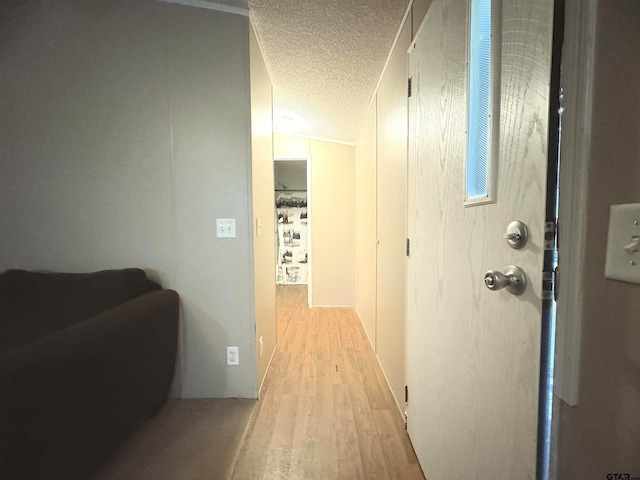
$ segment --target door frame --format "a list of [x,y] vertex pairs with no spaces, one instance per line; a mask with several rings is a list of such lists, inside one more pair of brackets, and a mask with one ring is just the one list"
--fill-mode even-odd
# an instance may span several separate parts
[[[565,22],[561,80],[563,90],[562,139],[560,148],[561,162],[559,181],[561,194],[559,198],[559,222],[558,237],[561,261],[560,274],[556,280],[558,289],[555,342],[554,390],[550,456],[550,479],[557,479],[557,450],[561,401],[570,406],[576,406],[579,401],[579,383],[581,328],[583,313],[583,274],[586,263],[585,241],[586,233],[588,173],[587,162],[590,157],[594,72],[596,20],[598,0],[565,0]],[[561,279],[572,279],[568,283]]]
[[562,278],[571,278],[572,282],[563,282],[558,300],[558,317],[562,319],[557,328],[556,339],[556,364],[554,380],[554,393],[568,405],[575,406],[578,401],[578,379],[582,310],[582,275],[585,263],[586,212],[588,172],[585,159],[589,158],[592,114],[596,8],[598,0],[566,0],[565,21],[565,44],[562,61],[562,85],[564,93],[560,180],[561,192],[559,207],[560,226],[559,230],[562,247]]
[[[312,269],[313,260],[312,249],[312,240],[311,242],[313,225],[312,216],[312,204],[311,206],[312,190],[311,163],[311,156],[297,155],[299,156],[278,156],[273,158],[274,168],[276,162],[297,161],[306,161],[307,203],[307,213],[309,221],[307,227],[309,241],[307,251],[308,249],[308,261],[307,265],[308,277],[307,287],[308,293],[308,306],[312,307],[312,299],[313,291],[312,284],[313,280]],[[277,236],[277,229],[275,233]]]
[[[553,390],[555,371],[555,337],[557,322],[557,303],[555,295],[556,279],[554,277],[559,270],[557,231],[555,227],[555,238],[550,247],[545,247],[543,273],[551,278],[552,291],[542,300],[540,371],[538,421],[537,480],[550,480],[555,432],[554,425],[554,395]],[[546,205],[545,221],[557,226],[560,185],[559,177],[560,169],[560,151],[562,147],[562,80],[561,76],[564,47],[565,11],[565,0],[554,0],[550,89],[549,94]]]

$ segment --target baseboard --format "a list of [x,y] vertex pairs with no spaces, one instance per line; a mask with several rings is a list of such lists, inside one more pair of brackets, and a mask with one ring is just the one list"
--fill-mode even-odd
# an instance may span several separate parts
[[265,370],[265,374],[261,380],[257,393],[257,397],[259,401],[261,396],[261,395],[264,384],[270,369],[276,352],[278,348],[278,344],[276,343],[275,347],[272,352],[267,366]]
[[357,309],[354,306],[354,310],[358,319],[359,320],[371,347],[373,352],[382,372],[390,392],[395,401],[396,405],[404,422],[405,416],[405,411],[404,402],[400,403],[398,399],[394,394],[393,389],[387,376],[383,366],[374,346],[373,342],[363,323],[360,315]]
[[[374,354],[376,353],[376,349],[375,345],[366,328],[363,322],[360,314],[357,308],[358,307],[353,306],[354,310],[358,319],[359,320],[371,347],[374,352]],[[377,353],[376,356],[377,358]]]
[[354,305],[311,305],[311,308],[354,308]]

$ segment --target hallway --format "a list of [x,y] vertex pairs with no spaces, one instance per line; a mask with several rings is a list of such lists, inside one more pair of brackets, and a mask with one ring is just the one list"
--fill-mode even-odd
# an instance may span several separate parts
[[355,312],[350,308],[307,308],[306,285],[294,286],[278,286],[277,311],[279,344],[263,387],[261,400],[233,475],[235,480],[254,479],[306,479],[420,479],[424,478],[403,425],[402,420],[382,372]]

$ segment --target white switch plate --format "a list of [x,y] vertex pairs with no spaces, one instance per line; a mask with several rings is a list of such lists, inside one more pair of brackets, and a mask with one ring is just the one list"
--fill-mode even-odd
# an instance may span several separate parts
[[607,251],[605,267],[605,278],[640,284],[640,251],[633,251],[637,242],[634,238],[640,236],[640,203],[636,204],[618,205],[611,205],[607,247]]
[[236,230],[235,219],[216,219],[216,238],[236,238]]

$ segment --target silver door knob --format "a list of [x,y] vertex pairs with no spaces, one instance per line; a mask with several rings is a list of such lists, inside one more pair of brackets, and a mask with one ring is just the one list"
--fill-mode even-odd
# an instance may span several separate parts
[[511,265],[506,267],[504,273],[496,270],[490,270],[485,273],[484,279],[485,285],[488,289],[496,291],[504,288],[509,292],[515,295],[521,295],[526,290],[527,284],[526,273],[518,266]]

